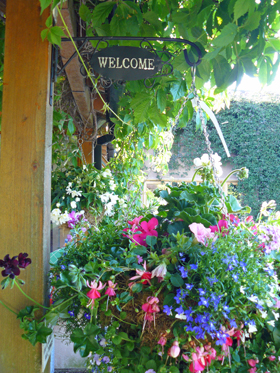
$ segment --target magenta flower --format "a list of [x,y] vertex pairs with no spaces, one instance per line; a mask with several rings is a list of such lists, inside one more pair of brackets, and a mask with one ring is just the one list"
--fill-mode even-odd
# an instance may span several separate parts
[[202,243],[204,246],[206,243],[206,239],[208,238],[210,239],[215,237],[214,232],[213,234],[210,228],[206,228],[203,224],[199,223],[193,223],[189,225],[189,228],[194,235],[198,242]]
[[[158,220],[156,218],[152,218],[149,222],[143,221],[142,221],[139,226],[139,223],[142,218],[143,217],[138,217],[140,218],[136,218],[132,221],[127,222],[133,226],[131,228],[127,228],[122,231],[130,233],[130,235],[128,234],[123,234],[124,236],[129,238],[132,241],[139,245],[146,246],[147,246],[146,239],[147,236],[158,236],[158,232],[155,229],[158,224]],[[139,233],[136,232],[141,232]]]
[[115,290],[114,289],[117,285],[117,283],[114,284],[113,282],[109,280],[108,283],[108,287],[105,292],[105,294],[109,296],[109,297],[111,296],[115,296],[116,294]]
[[168,356],[172,356],[170,357],[176,358],[178,357],[180,353],[180,349],[178,341],[174,341],[172,345],[169,349],[168,352]]
[[277,358],[273,355],[269,356],[268,355],[268,359],[271,361],[273,361]]
[[92,299],[88,305],[92,305],[92,309],[93,308],[94,300],[101,297],[101,295],[99,291],[97,290],[102,290],[106,285],[101,283],[101,281],[100,280],[98,285],[97,282],[98,281],[92,281],[90,285],[88,281],[87,282],[87,286],[92,289],[87,293],[87,296]]
[[215,233],[216,232],[222,232],[222,234],[223,236],[228,234],[229,233],[228,228],[228,222],[225,220],[219,220],[218,225],[219,226],[211,226],[209,227],[211,231],[211,232]]
[[68,227],[72,229],[73,228],[79,223],[80,219],[81,218],[83,214],[75,213],[77,212],[73,211],[72,212],[68,214],[69,220],[67,221]]

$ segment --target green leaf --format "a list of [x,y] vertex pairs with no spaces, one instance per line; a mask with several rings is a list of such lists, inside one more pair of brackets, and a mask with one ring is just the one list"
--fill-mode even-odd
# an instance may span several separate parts
[[142,255],[147,253],[147,248],[143,246],[138,246],[136,247],[131,250],[133,254],[138,255]]
[[57,26],[54,26],[49,29],[50,32],[47,36],[49,41],[54,44],[61,46],[61,37],[65,37],[66,36],[61,28]]
[[157,242],[157,237],[153,236],[147,236],[146,238],[146,242],[148,246],[153,247]]
[[51,27],[52,25],[52,13],[47,19],[45,24],[46,24],[47,27]]
[[175,273],[177,274],[172,275],[170,279],[171,282],[173,286],[178,287],[180,287],[184,285],[184,282],[182,278],[179,273]]
[[157,366],[155,360],[149,360],[145,365],[148,370],[151,369],[156,370],[157,368]]
[[128,351],[133,351],[134,349],[134,343],[132,342],[128,342],[127,344],[126,342],[126,347]]
[[41,13],[39,14],[42,14],[45,9],[51,4],[52,0],[40,0],[41,8]]
[[217,48],[212,51],[207,53],[203,56],[204,61],[205,60],[208,60],[209,61],[215,58],[219,53],[221,49],[222,48]]
[[111,12],[116,3],[116,1],[108,2],[109,1],[102,3],[101,3],[96,6],[92,14],[93,23],[93,27],[97,27],[102,25],[102,23],[106,20],[108,16]]
[[261,13],[257,11],[256,11],[248,18],[244,25],[244,28],[250,31],[252,31],[259,27],[261,17]]
[[136,292],[138,293],[142,291],[143,287],[144,286],[140,283],[135,283],[132,287],[132,289],[131,287],[132,292]]
[[68,121],[68,125],[67,134],[68,135],[72,136],[75,132],[76,129],[74,123],[73,124],[73,120],[72,118]]
[[230,23],[223,28],[220,35],[213,41],[213,45],[218,47],[222,47],[226,46],[231,43],[232,43],[237,33],[238,26],[236,24]]
[[229,76],[231,71],[231,68],[228,62],[223,56],[219,55],[213,60],[214,75],[217,87],[219,87],[223,85]]
[[166,92],[165,94],[164,90],[160,89],[157,92],[157,106],[161,112],[165,110],[166,106]]
[[168,368],[168,373],[179,373],[180,372],[178,368],[174,366],[172,366]]
[[131,104],[130,105],[134,112],[134,114],[136,122],[143,122],[146,116],[147,109],[148,109],[151,104],[151,99],[149,94],[143,93],[141,92],[131,100]]
[[115,335],[114,337],[113,335],[112,341],[115,345],[119,345],[121,343],[122,339],[123,338],[119,335]]
[[174,69],[175,69],[181,72],[184,72],[190,68],[185,59],[185,58],[183,50],[180,54],[175,57],[172,64]]
[[170,87],[170,91],[173,97],[174,101],[178,100],[179,99],[185,95],[186,91],[186,84],[185,80],[181,79],[181,80],[173,84],[171,88]]
[[41,35],[42,41],[44,41],[48,35],[50,31],[48,28],[46,29],[45,29],[41,31]]
[[82,20],[89,23],[91,20],[92,15],[90,9],[84,4],[82,4],[79,9],[79,14]]
[[251,0],[237,0],[234,6],[234,21],[235,21],[240,18],[240,17],[248,12],[251,2]]

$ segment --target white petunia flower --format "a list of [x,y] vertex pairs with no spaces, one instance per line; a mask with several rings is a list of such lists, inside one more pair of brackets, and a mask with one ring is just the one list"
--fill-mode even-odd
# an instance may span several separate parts
[[182,314],[177,314],[176,313],[175,318],[183,320],[186,320],[186,315]]
[[264,320],[267,316],[268,314],[265,310],[264,312],[260,311],[261,315],[261,316]]
[[71,203],[70,204],[72,209],[74,209],[78,206],[77,205],[75,201],[71,201]]
[[279,314],[273,311],[272,312],[274,316],[276,321],[279,319]]

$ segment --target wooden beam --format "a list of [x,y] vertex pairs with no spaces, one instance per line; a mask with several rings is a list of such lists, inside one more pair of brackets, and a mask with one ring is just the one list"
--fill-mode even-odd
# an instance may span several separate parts
[[[40,16],[40,5],[38,0],[29,0],[27,5],[26,0],[7,1],[6,13],[7,17],[5,41],[5,60],[4,64],[2,126],[0,168],[0,204],[1,208],[0,221],[0,235],[1,239],[0,254],[1,259],[8,253],[12,256],[17,255],[21,252],[27,252],[32,260],[32,264],[20,273],[20,277],[26,282],[23,290],[39,303],[47,303],[48,286],[47,277],[49,258],[50,236],[50,201],[52,132],[52,109],[49,105],[50,67],[50,48],[48,42],[42,42],[40,34],[45,27],[45,22],[49,14],[47,10]],[[41,345],[32,346],[29,342],[21,338],[22,331],[19,327],[19,322],[14,315],[0,304],[0,323],[1,327],[0,350],[0,371],[4,373],[42,373]],[[15,288],[11,289],[0,290],[0,299],[7,303],[9,307],[17,311],[32,303]],[[50,372],[50,367],[48,363],[45,373]]]
[[[79,61],[78,56],[74,57],[65,69],[70,86],[78,109],[85,126],[89,127],[93,127],[93,117],[91,111],[90,92],[89,88],[85,84],[85,80],[80,71],[81,65]],[[66,0],[63,4],[61,11],[62,16],[72,36],[76,36],[76,27],[74,16],[72,12],[73,11],[72,0]],[[72,42],[62,42],[61,45],[60,52],[62,59],[63,64],[65,64],[75,51],[75,49]],[[58,16],[57,21],[57,25],[64,27],[60,16]]]

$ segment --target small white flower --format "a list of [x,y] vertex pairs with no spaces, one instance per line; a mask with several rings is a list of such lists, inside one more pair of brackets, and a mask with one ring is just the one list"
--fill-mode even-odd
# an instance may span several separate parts
[[87,165],[83,165],[83,170],[84,170],[88,171],[87,167],[85,166]]
[[64,201],[65,197],[65,196],[63,196],[62,198]]
[[202,166],[201,159],[199,158],[195,158],[193,161],[194,165],[197,167],[201,167]]
[[267,321],[267,324],[271,325],[271,326],[275,327],[275,320],[270,320],[272,321]]
[[249,325],[248,323],[248,328],[249,326],[248,331],[250,333],[258,332],[257,331],[257,329],[255,325],[250,323]]
[[273,306],[273,302],[272,301],[268,299],[266,302],[266,303],[268,307],[272,307]]
[[276,321],[279,319],[279,314],[273,311],[272,312],[274,316]]
[[183,314],[179,314],[181,315],[177,314],[176,313],[175,318],[183,320],[186,320],[186,316]]
[[70,204],[72,209],[74,209],[78,206],[77,205],[75,201],[71,201],[71,203]]
[[76,202],[79,202],[80,200],[79,196],[78,198],[77,196],[75,199]]
[[60,203],[57,203],[56,206],[58,209],[60,207]]
[[258,297],[253,295],[249,297],[248,296],[248,300],[253,301],[251,302],[257,303],[258,301]]
[[261,315],[261,317],[265,319],[267,316],[268,314],[265,310],[264,312],[260,311]]
[[247,289],[245,287],[241,286],[240,287],[240,292],[243,294],[245,294],[244,290]]

